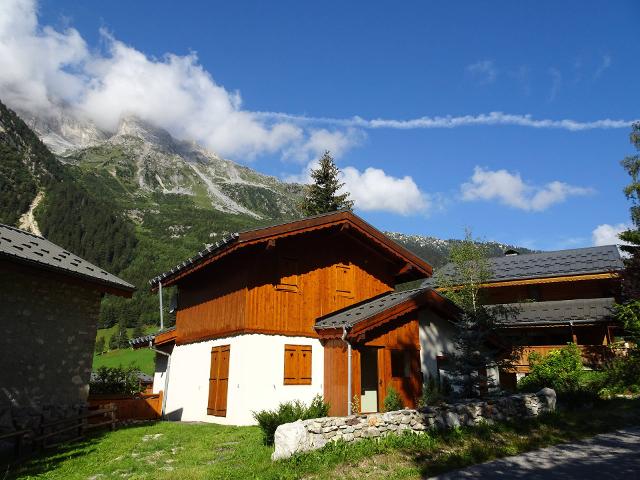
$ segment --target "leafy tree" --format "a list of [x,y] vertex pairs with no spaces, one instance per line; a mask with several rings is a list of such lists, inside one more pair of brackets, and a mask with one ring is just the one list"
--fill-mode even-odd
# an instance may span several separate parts
[[139,377],[139,371],[133,366],[125,368],[121,367],[107,367],[103,366],[96,371],[93,379],[90,383],[90,390],[91,394],[116,394],[135,395],[143,390]]
[[339,179],[340,171],[329,152],[327,150],[320,159],[318,167],[311,172],[313,183],[307,187],[306,194],[302,202],[301,207],[304,214],[308,216],[316,215],[330,212],[342,209],[353,209],[353,202],[349,198],[349,193],[338,194],[344,185]]
[[[620,238],[624,241],[630,243],[630,245],[622,245],[621,248],[631,254],[631,257],[625,261],[625,271],[623,275],[623,293],[629,299],[640,299],[640,154],[628,156],[620,163],[631,178],[631,181],[623,190],[626,197],[630,200],[632,204],[630,208],[631,218],[634,228],[626,231],[620,234]],[[632,131],[630,135],[630,140],[636,149],[640,151],[640,122],[637,122],[632,125]]]
[[487,306],[482,285],[488,281],[492,275],[485,246],[481,242],[474,241],[470,231],[466,231],[464,240],[451,248],[450,261],[453,265],[453,271],[436,275],[436,282],[441,289],[443,294],[453,301],[461,310],[456,326],[456,333],[454,337],[455,351],[449,355],[449,365],[448,373],[452,376],[451,381],[456,393],[467,398],[477,396],[484,386],[491,386],[492,380],[485,374],[488,366],[500,366],[505,369],[511,363],[509,358],[497,358],[497,348],[492,348],[490,340],[495,336],[498,320],[514,314],[516,309],[496,306]]
[[96,341],[95,347],[95,351],[97,354],[101,354],[104,352],[105,348],[105,340],[103,336],[100,336]]

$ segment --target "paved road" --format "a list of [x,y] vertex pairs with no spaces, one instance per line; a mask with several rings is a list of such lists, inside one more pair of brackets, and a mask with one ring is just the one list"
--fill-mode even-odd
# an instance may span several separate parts
[[554,446],[454,471],[432,478],[439,480],[462,479],[470,478],[507,480],[520,479],[581,479],[588,480],[593,479],[640,480],[640,428],[629,428],[606,434],[602,434],[586,440]]

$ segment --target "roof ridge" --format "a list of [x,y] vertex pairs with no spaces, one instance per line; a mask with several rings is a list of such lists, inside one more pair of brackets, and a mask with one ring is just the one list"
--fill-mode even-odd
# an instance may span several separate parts
[[10,225],[0,223],[0,228],[2,227],[15,231],[34,237],[40,239],[48,241],[45,237],[33,233]]

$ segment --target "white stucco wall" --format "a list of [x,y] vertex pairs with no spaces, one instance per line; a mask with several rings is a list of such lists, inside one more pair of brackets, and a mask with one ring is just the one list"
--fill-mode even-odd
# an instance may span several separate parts
[[444,319],[431,309],[424,309],[419,312],[419,332],[421,348],[422,370],[425,380],[426,381],[428,375],[438,378],[437,357],[454,351],[455,348],[453,342],[455,332],[454,327],[450,322]]
[[[171,419],[186,421],[200,421],[234,425],[249,425],[255,423],[251,411],[274,408],[284,401],[300,400],[307,403],[317,394],[323,394],[324,368],[324,352],[319,340],[302,337],[251,334],[224,338],[177,346],[173,350],[170,369],[168,393],[166,399],[166,411]],[[219,345],[230,345],[229,380],[226,417],[207,416],[211,348]],[[305,345],[312,345],[312,385],[284,385],[284,344]],[[165,382],[159,371],[154,378],[154,391],[161,390]]]

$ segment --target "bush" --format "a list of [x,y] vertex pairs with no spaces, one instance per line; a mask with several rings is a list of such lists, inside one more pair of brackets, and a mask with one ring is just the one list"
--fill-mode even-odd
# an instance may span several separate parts
[[389,385],[386,396],[384,400],[384,408],[385,412],[400,410],[405,408],[402,400],[399,394],[394,387],[390,386]]
[[294,422],[298,420],[305,420],[315,418],[319,418],[328,416],[329,408],[329,404],[324,401],[321,395],[316,395],[308,406],[299,401],[281,403],[276,410],[265,410],[253,412],[253,416],[261,429],[263,434],[263,440],[266,445],[273,445],[275,432],[278,426],[284,424]]
[[112,394],[135,395],[143,390],[138,374],[138,370],[132,366],[127,368],[117,367],[108,367],[102,366],[92,376],[90,383],[90,394]]
[[418,407],[423,408],[432,405],[436,405],[440,403],[444,400],[445,396],[443,391],[443,387],[439,384],[435,377],[430,375],[427,381],[423,386],[421,398],[418,401]]
[[570,343],[560,349],[551,351],[545,357],[533,352],[529,357],[530,373],[518,382],[519,391],[535,392],[545,387],[553,388],[559,397],[570,402],[587,399],[591,400],[597,397],[596,393],[600,388],[600,376],[591,372],[585,372],[582,364],[581,351],[575,343]]

